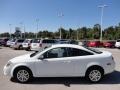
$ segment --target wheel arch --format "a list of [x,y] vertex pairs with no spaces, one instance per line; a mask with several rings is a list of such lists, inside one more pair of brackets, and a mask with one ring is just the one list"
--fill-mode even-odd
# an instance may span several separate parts
[[18,65],[14,66],[15,67],[11,70],[11,74],[13,78],[14,76],[15,70],[17,70],[19,68],[25,68],[29,70],[31,73],[33,77],[33,73],[31,69],[26,65]]
[[89,65],[91,66],[87,67],[85,74],[86,77],[88,71],[94,68],[96,69],[100,69],[100,71],[101,69],[103,76],[105,72],[103,67],[101,65],[97,64],[92,64],[94,65]]

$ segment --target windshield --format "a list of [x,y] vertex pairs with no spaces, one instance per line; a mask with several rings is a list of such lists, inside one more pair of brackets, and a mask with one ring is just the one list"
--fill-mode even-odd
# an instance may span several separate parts
[[85,48],[95,53],[99,54],[103,53],[97,49],[88,47],[83,46],[85,47]]
[[30,40],[25,40],[24,43],[29,43]]
[[35,39],[31,42],[34,43],[40,43],[40,40],[39,39]]

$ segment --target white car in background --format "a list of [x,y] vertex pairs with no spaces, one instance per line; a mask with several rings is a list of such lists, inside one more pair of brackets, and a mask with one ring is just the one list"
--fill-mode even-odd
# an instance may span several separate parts
[[59,45],[54,45],[42,51],[37,52],[16,57],[8,61],[8,62],[4,67],[4,75],[7,75],[14,78],[19,82],[22,83],[28,82],[33,77],[86,77],[87,79],[88,80],[94,83],[95,83],[101,80],[104,75],[108,74],[113,72],[115,68],[115,63],[111,53],[106,51],[99,51],[91,48],[68,44],[57,44]]
[[14,46],[16,39],[13,39],[9,42],[7,43],[9,43],[11,48]]
[[30,50],[39,51],[41,49],[47,48],[55,44],[58,44],[58,41],[54,39],[34,39],[31,44]]
[[115,46],[116,48],[120,48],[120,39],[118,39],[115,44]]
[[43,49],[46,48],[47,48],[53,45],[58,44],[58,40],[54,39],[42,39],[40,43],[42,49],[43,47]]
[[32,41],[32,39],[26,39],[22,44],[22,48],[26,50],[30,50],[31,45]]
[[14,39],[9,39],[6,44],[8,47],[11,45],[11,41]]
[[30,50],[35,50],[33,51],[39,50],[41,46],[40,43],[41,39],[33,39],[31,45],[30,46]]

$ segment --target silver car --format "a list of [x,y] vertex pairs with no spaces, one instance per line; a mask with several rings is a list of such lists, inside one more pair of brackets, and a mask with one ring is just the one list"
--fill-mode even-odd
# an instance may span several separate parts
[[24,41],[24,39],[16,39],[14,43],[12,44],[12,48],[15,49],[19,49],[19,50],[23,48],[22,45],[22,44]]

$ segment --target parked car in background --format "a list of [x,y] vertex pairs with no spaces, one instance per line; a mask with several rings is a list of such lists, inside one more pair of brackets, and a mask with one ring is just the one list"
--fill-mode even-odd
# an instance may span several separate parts
[[10,47],[12,42],[16,40],[14,39],[9,39],[6,44],[9,48]]
[[41,48],[47,48],[55,44],[57,44],[58,41],[55,39],[42,39],[40,43]]
[[0,47],[2,44],[1,43],[2,39],[0,39]]
[[89,41],[85,40],[81,42],[83,43],[80,45],[84,46],[87,46]]
[[104,42],[103,45],[103,47],[114,48],[115,46],[115,41],[107,41],[109,42]]
[[8,38],[4,38],[0,40],[0,44],[3,46],[6,46],[7,45],[7,41],[10,40]]
[[116,40],[115,46],[116,48],[120,48],[120,39]]
[[30,49],[32,50],[39,51],[40,47],[42,49],[47,48],[55,44],[57,44],[57,40],[53,39],[37,39],[33,40],[31,44],[31,48]]
[[69,44],[69,41],[66,39],[59,39],[57,40],[58,42],[56,43],[61,44]]
[[21,55],[23,56],[16,57],[8,61],[8,62],[4,67],[3,72],[4,70],[4,75],[7,75],[14,78],[17,81],[21,83],[25,83],[29,81],[34,77],[84,77],[91,82],[95,83],[100,81],[104,75],[108,74],[113,72],[115,68],[115,63],[111,53],[106,51],[100,51],[86,47],[78,46],[80,45],[66,44],[55,44],[57,45],[52,45],[52,46],[42,51],[35,52],[31,54]]
[[20,49],[18,50],[23,49],[22,44],[24,41],[24,39],[16,39],[13,45],[12,46],[13,49]]
[[8,47],[12,44],[11,43],[12,39],[9,39],[6,44]]
[[28,39],[24,40],[24,42],[22,44],[23,49],[28,50],[30,50],[31,45],[32,41],[32,39]]
[[40,40],[42,39],[33,39],[31,45],[30,46],[30,50],[39,50],[41,46],[40,45]]
[[10,44],[10,46],[12,49],[15,43],[16,39],[12,39],[9,43],[8,41],[9,44],[8,45]]
[[57,42],[59,44],[74,44],[78,45],[78,42],[76,40],[66,39],[58,39]]
[[99,41],[89,41],[87,44],[88,47],[99,47],[103,46],[103,43]]

